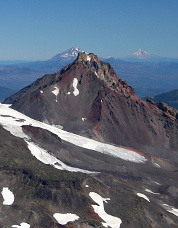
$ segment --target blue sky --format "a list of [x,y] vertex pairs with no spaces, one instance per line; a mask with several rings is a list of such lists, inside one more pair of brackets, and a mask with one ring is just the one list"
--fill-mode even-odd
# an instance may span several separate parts
[[0,0],[0,60],[46,60],[72,47],[78,45],[83,51],[92,52],[102,57],[112,56],[115,57],[123,57],[133,53],[140,48],[150,53],[157,55],[171,57],[178,57],[178,0],[91,0],[87,1],[81,0],[11,0]]

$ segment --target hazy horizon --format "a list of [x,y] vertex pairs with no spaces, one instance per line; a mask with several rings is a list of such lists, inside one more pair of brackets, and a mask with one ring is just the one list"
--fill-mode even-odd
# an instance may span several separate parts
[[0,60],[5,61],[24,60],[28,61],[45,60],[49,59],[59,53],[61,53],[72,47],[77,46],[82,50],[88,52],[92,52],[101,57],[111,56],[116,58],[128,56],[139,49],[142,49],[149,53],[159,56],[166,57],[178,58],[178,47],[177,43],[178,31],[178,22],[177,18],[178,0],[152,0],[148,1],[138,0],[130,0],[126,1],[116,0],[109,1],[105,0],[89,1],[85,2],[81,0],[72,1],[52,0],[25,1],[21,0],[16,1],[10,0],[0,2],[0,6],[1,12],[0,17],[1,25]]

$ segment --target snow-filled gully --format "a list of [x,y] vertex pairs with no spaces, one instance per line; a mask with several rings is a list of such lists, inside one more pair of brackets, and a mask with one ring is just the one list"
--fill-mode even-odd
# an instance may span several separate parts
[[30,141],[30,138],[24,133],[22,129],[22,125],[31,125],[35,127],[39,127],[47,130],[59,136],[61,139],[80,147],[92,150],[128,161],[137,163],[141,163],[146,162],[146,158],[143,156],[131,150],[128,150],[124,148],[115,146],[100,142],[80,136],[60,129],[54,126],[49,125],[33,119],[17,111],[10,108],[10,105],[0,104],[0,123],[4,129],[8,130],[12,134],[18,137],[22,138],[27,142],[28,146],[33,155],[39,160],[46,164],[52,164],[55,168],[60,169],[67,170],[73,172],[77,172],[92,173],[89,171],[80,169],[67,166],[62,162],[58,159],[51,155],[46,151]]
[[107,198],[103,198],[98,194],[94,192],[90,192],[89,195],[98,205],[92,205],[93,208],[95,212],[96,213],[106,222],[102,223],[104,227],[119,228],[122,222],[122,220],[121,219],[111,215],[107,214],[104,209],[104,202],[108,203],[106,202],[111,199]]

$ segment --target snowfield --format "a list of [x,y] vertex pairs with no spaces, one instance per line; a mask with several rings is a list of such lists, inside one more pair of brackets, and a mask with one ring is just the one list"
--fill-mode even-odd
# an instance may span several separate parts
[[98,205],[92,205],[92,206],[94,209],[95,213],[96,213],[106,222],[101,224],[103,224],[103,226],[108,227],[115,228],[119,228],[122,222],[121,219],[111,215],[107,214],[104,209],[104,205],[103,201],[104,202],[108,203],[106,202],[111,199],[107,198],[103,198],[98,194],[94,192],[90,192],[89,195]]
[[1,194],[2,194],[4,201],[3,200],[3,205],[12,205],[14,201],[14,196],[13,192],[6,187],[3,187]]
[[34,156],[38,159],[43,162],[47,162],[55,167],[59,169],[64,169],[76,172],[84,172],[91,173],[88,171],[83,171],[79,169],[67,166],[63,163],[51,155],[50,155],[44,150],[40,148],[36,145],[30,142],[30,138],[22,131],[22,125],[30,125],[35,127],[39,127],[47,130],[59,136],[61,139],[80,147],[92,150],[122,159],[128,161],[138,163],[143,163],[147,161],[145,157],[131,150],[128,150],[124,148],[100,142],[87,138],[65,131],[54,126],[49,125],[33,119],[17,111],[10,108],[10,105],[0,104],[0,123],[4,129],[8,130],[12,134],[16,136],[24,139],[27,143],[29,148],[32,152]]

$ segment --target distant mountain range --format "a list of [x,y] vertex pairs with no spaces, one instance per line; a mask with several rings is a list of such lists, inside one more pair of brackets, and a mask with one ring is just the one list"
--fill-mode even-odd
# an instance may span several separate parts
[[[134,62],[132,62],[132,58],[125,58],[121,59],[117,58],[107,58],[109,59],[99,58],[102,60],[110,63],[113,67],[119,77],[125,80],[132,86],[135,88],[136,93],[139,97],[154,96],[158,94],[177,89],[178,79],[178,62],[169,60],[168,62],[150,61],[146,61],[152,59],[153,55],[150,54],[140,49],[129,57],[134,57]],[[73,61],[77,58],[78,53],[83,52],[78,46],[75,46],[62,53],[56,55],[50,59],[45,61],[28,62],[20,63],[12,65],[4,66],[0,67],[0,85],[14,90],[18,90],[31,83],[38,78],[43,76],[45,74],[50,74],[58,71],[67,64]]]

